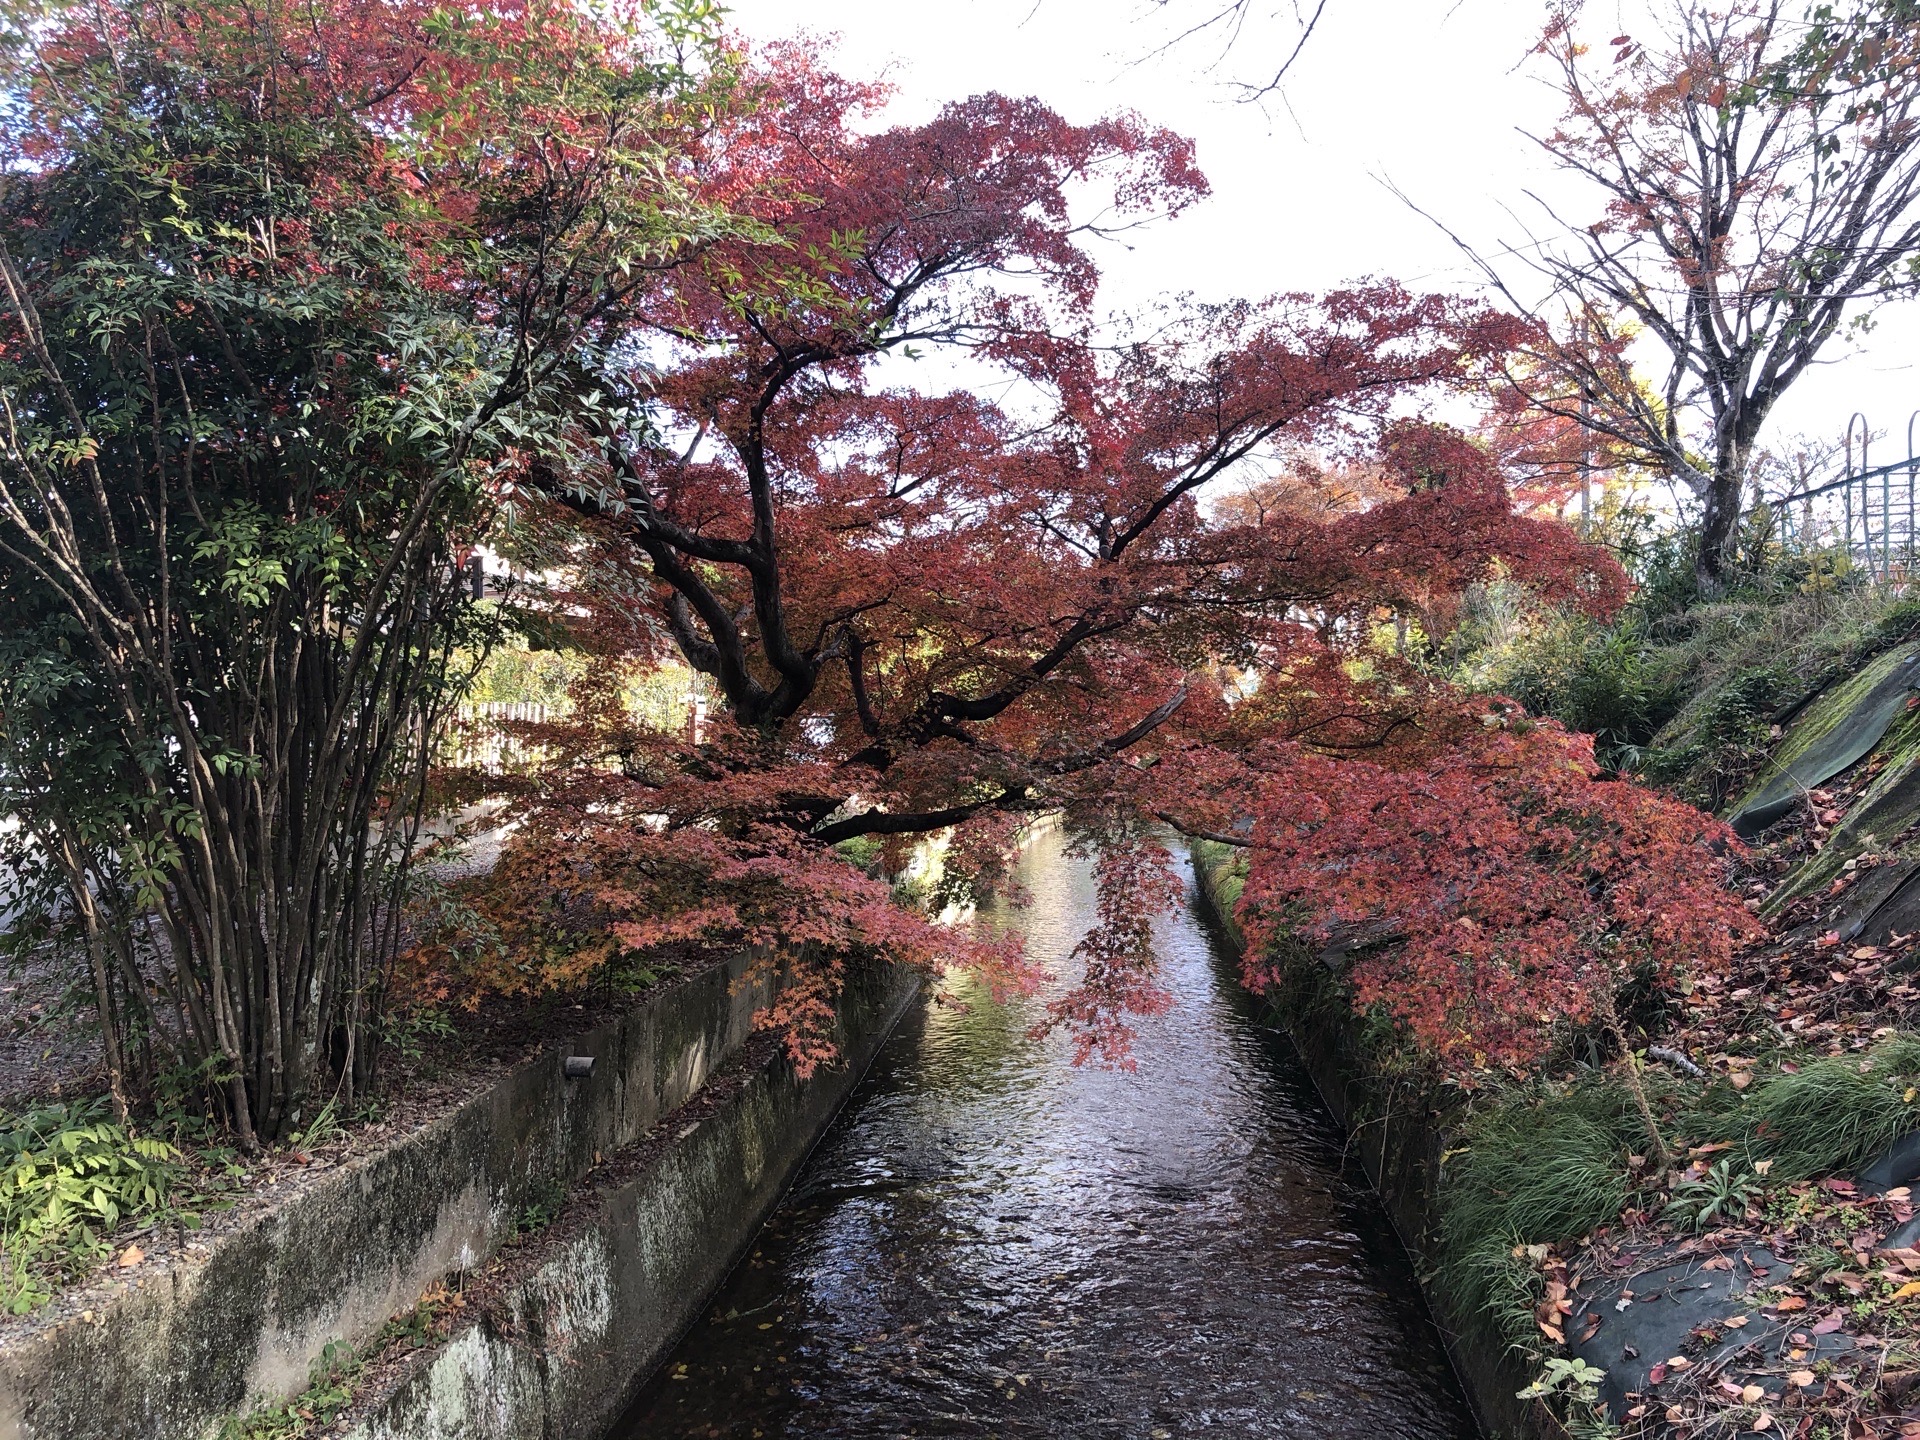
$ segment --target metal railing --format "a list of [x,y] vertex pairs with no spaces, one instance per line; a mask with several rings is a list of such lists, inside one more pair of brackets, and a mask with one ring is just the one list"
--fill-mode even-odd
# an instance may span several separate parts
[[1907,580],[1920,566],[1920,437],[1920,409],[1907,420],[1905,457],[1879,465],[1871,463],[1871,433],[1865,416],[1857,411],[1849,420],[1843,438],[1841,475],[1822,484],[1794,489],[1782,497],[1768,497],[1778,516],[1783,537],[1804,546],[1842,549],[1876,581]]

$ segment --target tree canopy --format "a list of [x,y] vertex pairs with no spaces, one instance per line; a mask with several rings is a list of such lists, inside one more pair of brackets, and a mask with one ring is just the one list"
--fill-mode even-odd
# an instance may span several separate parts
[[[1470,789],[1476,760],[1452,757],[1457,701],[1430,677],[1376,643],[1376,626],[1397,614],[1443,633],[1464,590],[1500,576],[1604,614],[1626,593],[1618,566],[1556,522],[1517,515],[1494,458],[1467,438],[1410,414],[1515,345],[1522,326],[1482,306],[1377,283],[1318,298],[1292,294],[1216,307],[1176,306],[1118,335],[1095,312],[1097,222],[1078,220],[1072,199],[1097,188],[1113,219],[1181,209],[1205,189],[1185,142],[1126,116],[1074,126],[1036,102],[977,96],[918,126],[874,127],[876,95],[780,50],[751,69],[761,99],[710,178],[736,195],[759,229],[715,244],[671,276],[634,337],[632,368],[602,378],[629,408],[626,423],[582,422],[597,463],[530,471],[522,491],[551,501],[544,543],[579,579],[552,602],[583,642],[642,666],[671,655],[712,678],[725,713],[703,736],[637,724],[604,667],[581,687],[573,718],[537,732],[554,765],[515,788],[519,829],[486,906],[506,948],[448,942],[435,961],[485,969],[537,938],[554,975],[669,941],[750,942],[792,977],[776,1016],[803,1062],[819,1059],[843,967],[864,953],[977,963],[1018,985],[1020,960],[902,912],[831,848],[854,838],[947,836],[955,890],[998,883],[1016,824],[1055,811],[1099,857],[1103,921],[1080,947],[1085,976],[1053,1009],[1088,1051],[1125,1059],[1132,1016],[1162,1005],[1148,940],[1153,914],[1174,900],[1165,836],[1293,833],[1331,878],[1346,866],[1336,818],[1298,813],[1291,784],[1412,784],[1433,763]],[[1582,913],[1579,944],[1608,947],[1624,932],[1694,944],[1728,916],[1713,883],[1712,829],[1683,807],[1636,792],[1651,821],[1606,842],[1691,867],[1702,883],[1657,920],[1625,899]],[[1490,864],[1579,889],[1585,859],[1538,850],[1518,820],[1482,831]],[[1463,899],[1438,865],[1395,874],[1424,903],[1396,917],[1437,945]],[[1315,465],[1333,455],[1370,466],[1379,483],[1367,504],[1314,505]],[[1539,738],[1500,758],[1553,789],[1561,772],[1591,776],[1577,745]],[[1520,951],[1500,951],[1516,986],[1557,1005]],[[1267,487],[1263,503],[1223,502],[1249,479]],[[945,353],[963,384],[922,378]],[[1278,843],[1255,843],[1255,866],[1280,865]]]

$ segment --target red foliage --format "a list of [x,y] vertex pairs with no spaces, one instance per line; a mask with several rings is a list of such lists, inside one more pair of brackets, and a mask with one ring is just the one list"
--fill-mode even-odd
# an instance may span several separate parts
[[[648,423],[583,409],[579,463],[532,466],[521,496],[571,510],[579,527],[545,555],[575,577],[552,609],[585,641],[635,664],[683,657],[718,689],[724,709],[699,745],[625,715],[603,674],[570,721],[540,733],[553,764],[515,799],[523,828],[495,891],[518,934],[599,932],[635,948],[671,939],[764,943],[801,983],[783,1018],[801,1060],[821,1055],[824,1002],[848,962],[876,950],[927,963],[967,956],[962,937],[903,918],[827,846],[864,836],[893,843],[948,830],[956,884],[996,878],[1015,820],[1055,810],[1100,854],[1101,923],[1081,948],[1085,979],[1051,1011],[1090,1052],[1125,1058],[1128,1016],[1162,1006],[1148,944],[1151,916],[1175,902],[1163,826],[1219,832],[1246,812],[1256,780],[1334,787],[1351,754],[1392,744],[1433,709],[1429,683],[1371,643],[1381,620],[1413,612],[1440,630],[1462,589],[1503,573],[1601,613],[1624,597],[1619,568],[1558,525],[1518,516],[1486,452],[1448,429],[1397,418],[1429,388],[1457,383],[1515,340],[1515,323],[1478,306],[1380,283],[1338,293],[1178,311],[1127,343],[1109,344],[1090,320],[1097,273],[1066,195],[1104,188],[1121,211],[1177,210],[1205,190],[1186,142],[1128,118],[1075,127],[1035,102],[980,96],[910,128],[864,129],[877,96],[779,51],[751,74],[762,108],[722,123],[701,150],[703,182],[756,222],[660,277],[628,349],[647,363],[596,378]],[[1237,475],[1295,473],[1302,456],[1363,467],[1372,479],[1361,503],[1210,506],[1203,498]],[[904,354],[939,347],[958,356],[964,388],[911,387]],[[983,958],[1014,984],[1018,962],[998,952]]]
[[1601,778],[1589,738],[1525,716],[1513,703],[1497,700],[1441,708],[1402,755],[1336,761],[1294,745],[1264,768],[1249,876],[1239,909],[1251,943],[1245,978],[1257,989],[1277,982],[1272,945],[1285,930],[1361,943],[1348,972],[1357,1005],[1381,1007],[1451,1068],[1464,1072],[1536,1062],[1567,1025],[1612,1018],[1614,994],[1633,978],[1657,988],[1726,964],[1757,924],[1722,882],[1717,855],[1735,846],[1730,830],[1689,807],[1631,783]]

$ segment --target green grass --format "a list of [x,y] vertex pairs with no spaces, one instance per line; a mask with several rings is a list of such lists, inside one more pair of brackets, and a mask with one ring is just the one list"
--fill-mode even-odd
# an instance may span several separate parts
[[1743,1094],[1726,1085],[1711,1089],[1692,1125],[1699,1139],[1732,1141],[1752,1160],[1771,1159],[1770,1179],[1788,1181],[1851,1171],[1865,1165],[1894,1141],[1920,1125],[1920,1104],[1906,1097],[1920,1087],[1920,1035],[1896,1035],[1861,1056],[1824,1058],[1807,1062],[1796,1072],[1778,1071],[1759,1080]]
[[[1534,1268],[1512,1252],[1530,1245],[1567,1244],[1616,1219],[1632,1198],[1639,1173],[1627,1158],[1645,1151],[1643,1129],[1624,1089],[1596,1072],[1572,1085],[1512,1090],[1481,1098],[1457,1133],[1436,1197],[1440,1284],[1505,1343],[1531,1351],[1539,1339],[1531,1314],[1538,1298]],[[1919,1123],[1920,1051],[1920,1035],[1898,1035],[1864,1055],[1809,1060],[1796,1071],[1777,1070],[1742,1092],[1723,1082],[1704,1087],[1662,1083],[1654,1094],[1656,1108],[1665,1112],[1671,1142],[1732,1144],[1741,1173],[1760,1160],[1770,1161],[1767,1186],[1855,1171]]]
[[1496,1339],[1530,1351],[1539,1339],[1532,1315],[1539,1297],[1537,1271],[1515,1248],[1571,1242],[1618,1217],[1631,1194],[1634,1179],[1627,1159],[1635,1143],[1644,1146],[1641,1123],[1624,1088],[1596,1076],[1559,1091],[1511,1092],[1476,1107],[1454,1139],[1437,1194],[1438,1273],[1441,1285],[1471,1315],[1479,1317]]

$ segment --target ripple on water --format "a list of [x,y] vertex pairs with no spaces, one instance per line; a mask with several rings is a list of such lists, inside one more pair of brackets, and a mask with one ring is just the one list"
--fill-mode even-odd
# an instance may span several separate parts
[[[1141,1028],[1136,1072],[1072,1065],[1066,1042],[1027,1038],[1042,999],[999,1007],[962,981],[966,1010],[926,1003],[901,1026],[739,1269],[610,1437],[1048,1437],[1053,1440],[1194,1436],[1463,1440],[1476,1434],[1387,1220],[1358,1177],[1342,1171],[1340,1137],[1289,1049],[1258,1021],[1197,918],[1188,912],[1166,918],[1156,939],[1175,1006]],[[1059,967],[1094,913],[1089,867],[1047,836],[1021,862],[1028,903],[979,922],[1021,928],[1032,954]]]

